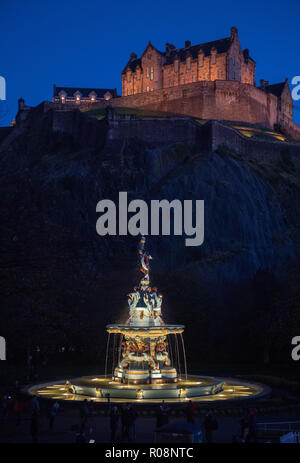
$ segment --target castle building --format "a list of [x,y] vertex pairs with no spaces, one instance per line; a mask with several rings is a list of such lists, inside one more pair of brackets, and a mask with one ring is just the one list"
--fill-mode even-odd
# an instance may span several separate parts
[[[59,110],[73,110],[77,108],[81,111],[89,111],[108,107],[134,109],[184,116],[204,120],[221,120],[259,125],[265,128],[279,131],[294,140],[300,140],[300,126],[293,121],[293,101],[288,80],[271,85],[263,79],[257,87],[255,80],[256,64],[248,49],[242,49],[236,27],[231,27],[229,36],[221,39],[194,45],[188,40],[183,48],[177,48],[168,42],[164,51],[159,51],[150,41],[140,58],[133,52],[121,74],[122,82],[122,96],[118,96],[116,89],[94,88],[54,87],[52,106]],[[18,118],[25,117],[29,109],[21,99]]]
[[231,27],[231,33],[229,37],[196,45],[192,45],[190,41],[185,41],[185,47],[177,49],[174,45],[167,43],[164,52],[158,50],[150,42],[139,59],[135,53],[131,53],[130,58],[122,73],[122,96],[126,96],[153,91],[154,90],[168,88],[200,81],[212,81],[221,80],[236,81],[247,84],[255,85],[255,61],[250,57],[249,49],[242,50],[238,35],[237,27]]
[[75,105],[79,105],[83,103],[91,103],[106,100],[117,97],[117,89],[82,88],[66,87],[58,87],[54,85],[53,97],[52,99],[53,103],[58,103]]

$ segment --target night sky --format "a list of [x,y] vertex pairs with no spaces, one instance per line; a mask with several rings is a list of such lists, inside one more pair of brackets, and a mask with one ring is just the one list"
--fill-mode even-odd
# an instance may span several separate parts
[[[264,78],[272,83],[283,81],[287,76],[290,80],[296,75],[300,75],[299,32],[299,21],[300,7],[299,0],[252,0],[248,2],[215,1],[211,2],[167,0],[150,2],[117,0],[109,2],[90,0],[81,1],[51,0],[19,0],[11,1],[1,0],[0,11],[0,28],[1,58],[0,75],[5,77],[7,84],[7,102],[0,102],[0,125],[8,125],[17,112],[17,99],[22,96],[28,105],[38,105],[42,100],[51,100],[54,84],[65,86],[117,88],[121,95],[121,81],[120,74],[132,51],[140,55],[150,39],[157,48],[164,50],[166,41],[172,43],[177,47],[183,47],[186,39],[195,44],[230,36],[230,26],[238,27],[242,48],[249,48],[251,57],[257,62],[256,82]],[[300,110],[295,107],[295,120],[300,124]]]

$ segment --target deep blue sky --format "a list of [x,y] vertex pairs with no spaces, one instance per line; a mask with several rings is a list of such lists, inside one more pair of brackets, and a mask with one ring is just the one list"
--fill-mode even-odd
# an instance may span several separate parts
[[[257,62],[256,83],[262,77],[274,84],[288,77],[290,81],[294,75],[300,75],[299,30],[300,0],[256,0],[237,2],[215,0],[210,2],[166,0],[148,2],[116,0],[105,2],[93,0],[78,1],[62,0],[0,0],[0,74],[7,80],[7,116],[4,121],[9,123],[17,111],[17,99],[22,96],[27,104],[34,105],[52,97],[53,84],[84,87],[116,87],[121,94],[120,73],[132,51],[141,54],[149,40],[163,51],[167,41],[179,47],[184,46],[184,41],[188,39],[195,44],[220,38],[230,35],[230,26],[235,25],[238,29],[242,48],[250,48],[250,54]],[[300,110],[295,110],[295,120],[300,124]],[[5,125],[2,117],[0,125]]]

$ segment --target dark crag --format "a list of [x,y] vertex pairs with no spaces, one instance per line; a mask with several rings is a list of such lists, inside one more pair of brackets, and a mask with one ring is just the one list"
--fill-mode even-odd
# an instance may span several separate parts
[[[119,191],[127,191],[130,199],[205,199],[205,242],[200,248],[185,248],[183,237],[149,237],[149,246],[153,257],[152,280],[164,295],[166,321],[187,324],[186,335],[189,360],[197,357],[200,361],[279,360],[289,357],[289,343],[299,319],[299,196],[299,148],[279,142],[253,144],[245,155],[230,148],[231,133],[228,127],[227,145],[217,144],[217,134],[212,125],[201,128],[195,121],[185,118],[169,118],[167,122],[167,140],[156,131],[149,135],[159,123],[160,118],[141,118],[142,129],[137,127],[137,119],[131,121],[137,128],[132,130],[130,118],[123,123],[105,118],[99,121],[77,111],[67,113],[36,108],[24,123],[11,130],[0,145],[0,212],[1,216],[0,285],[2,316],[1,331],[8,343],[7,357],[17,359],[24,358],[27,351],[38,345],[46,358],[54,358],[62,348],[77,358],[104,359],[105,323],[123,320],[127,304],[126,296],[135,279],[137,238],[131,237],[99,237],[96,232],[96,205],[99,200],[107,198],[117,201]],[[276,346],[280,338],[287,351]],[[260,161],[260,148],[264,152]],[[250,156],[256,146],[255,156]]]

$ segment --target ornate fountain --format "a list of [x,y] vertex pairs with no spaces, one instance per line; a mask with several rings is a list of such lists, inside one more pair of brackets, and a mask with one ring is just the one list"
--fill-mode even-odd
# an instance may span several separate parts
[[[142,276],[139,285],[128,295],[129,317],[125,324],[111,324],[106,327],[108,334],[104,375],[84,376],[45,383],[31,386],[25,389],[29,394],[55,400],[82,400],[87,399],[99,402],[109,400],[118,402],[122,401],[155,402],[163,400],[174,402],[180,402],[191,399],[198,401],[210,402],[243,399],[261,396],[269,392],[265,386],[229,378],[220,378],[208,376],[187,376],[185,352],[183,337],[184,325],[165,324],[162,315],[162,304],[163,298],[156,288],[150,286],[150,266],[151,256],[145,251],[145,237],[141,236],[138,251],[139,259],[139,266]],[[110,341],[113,337],[113,346],[110,350]],[[183,363],[183,375],[181,364]],[[179,361],[182,356],[183,362]]]
[[[179,345],[177,335],[180,336],[185,368],[185,378],[187,376],[184,344],[182,334],[185,326],[165,324],[162,317],[162,306],[163,296],[159,294],[157,288],[150,286],[150,262],[152,258],[145,250],[145,237],[141,236],[138,252],[142,277],[138,287],[128,295],[129,317],[125,325],[115,324],[106,326],[109,335],[120,335],[118,364],[113,372],[113,380],[128,384],[145,384],[177,382],[181,375],[173,365],[174,361],[180,371]],[[169,340],[169,335],[174,335],[175,340],[173,349]],[[175,358],[173,361],[173,351],[174,350]]]

